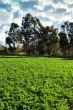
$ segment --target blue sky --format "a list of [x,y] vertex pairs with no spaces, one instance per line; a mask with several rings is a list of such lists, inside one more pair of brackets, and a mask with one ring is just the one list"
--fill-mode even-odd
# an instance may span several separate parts
[[34,16],[38,17],[43,25],[50,25],[48,26],[55,25],[57,27],[59,27],[62,22],[69,20],[69,21],[73,21],[73,0],[0,0],[0,43],[3,43],[5,41],[5,37],[8,35],[5,35],[5,31],[9,30],[10,24],[13,22],[17,23],[21,26],[22,17],[26,15],[27,13],[31,13]]

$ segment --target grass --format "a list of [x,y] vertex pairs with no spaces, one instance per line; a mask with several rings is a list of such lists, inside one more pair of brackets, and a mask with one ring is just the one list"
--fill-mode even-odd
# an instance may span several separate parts
[[9,58],[9,57],[4,58],[0,57],[0,110],[69,110],[71,106],[72,108],[73,102],[73,59],[57,58],[39,57],[21,57],[23,58],[18,57],[14,58],[16,57]]

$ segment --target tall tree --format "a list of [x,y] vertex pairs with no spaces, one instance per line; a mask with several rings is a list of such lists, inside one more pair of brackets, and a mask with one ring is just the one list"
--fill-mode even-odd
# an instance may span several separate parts
[[63,54],[63,55],[67,55],[68,53],[69,45],[67,37],[67,34],[62,32],[60,32],[59,35],[60,39],[59,43],[60,43],[61,50]]
[[15,49],[19,48],[19,44],[23,42],[22,41],[23,37],[21,33],[21,29],[18,24],[15,23],[11,23],[11,25],[9,31],[7,32],[8,36],[6,39],[6,43],[10,46],[8,47],[14,51],[12,52],[16,52],[17,50]]
[[[33,51],[36,51],[36,44],[37,40],[39,37],[40,30],[41,24],[39,20],[35,17],[34,18],[31,14],[27,13],[29,14],[26,14],[26,16],[22,18],[22,24],[23,30],[22,34],[24,35],[25,40],[24,45],[26,49],[26,53],[29,53],[30,47],[34,48],[33,49]],[[31,45],[32,45],[33,46],[31,46]]]
[[70,54],[71,52],[73,54],[72,50],[73,52],[73,22],[66,21],[66,23],[65,21],[61,27],[62,27],[62,33],[63,31],[66,35],[69,45],[70,46],[67,46]]
[[59,44],[58,33],[58,29],[53,26],[50,27],[49,39],[50,45],[49,44],[50,48],[50,53],[55,55],[59,54]]

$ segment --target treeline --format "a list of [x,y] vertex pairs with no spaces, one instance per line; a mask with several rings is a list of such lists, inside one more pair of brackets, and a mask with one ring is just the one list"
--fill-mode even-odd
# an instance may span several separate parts
[[7,54],[20,54],[22,53],[28,55],[62,55],[60,56],[64,55],[65,57],[65,55],[69,56],[73,55],[73,23],[71,22],[64,22],[61,26],[61,30],[59,33],[59,29],[54,27],[55,26],[47,26],[45,27],[43,26],[38,18],[34,17],[30,14],[28,14],[30,13],[26,14],[26,16],[22,18],[22,23],[21,21],[22,26],[19,26],[19,25],[15,23],[11,23],[11,24],[10,28],[8,32],[5,33],[7,33],[6,42],[8,46],[7,52],[9,53]]

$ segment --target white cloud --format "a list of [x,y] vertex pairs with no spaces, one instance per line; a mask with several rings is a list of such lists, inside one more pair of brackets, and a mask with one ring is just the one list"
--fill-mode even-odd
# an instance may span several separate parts
[[7,35],[4,33],[9,30],[10,26],[11,25],[4,25],[4,27],[3,25],[1,29],[0,27],[0,41],[5,41],[5,39]]
[[10,12],[4,9],[0,9],[0,28],[1,26],[0,31],[0,40],[4,40],[7,35],[5,33],[8,29],[9,31],[10,26],[9,23],[10,25],[13,19],[13,13]]
[[49,20],[40,20],[43,26],[52,26],[53,24],[53,22]]
[[14,12],[20,10],[20,6],[19,2],[13,2],[11,5],[13,13]]
[[71,17],[73,13],[73,7],[71,8],[68,7],[66,11],[67,13],[71,13]]
[[29,0],[20,0],[23,2],[29,2]]
[[[51,24],[55,22],[61,23],[62,22],[68,20],[72,20],[72,16],[71,13],[73,13],[73,8],[70,8],[69,10],[68,4],[69,4],[73,3],[73,0],[65,0],[62,2],[60,1],[56,3],[53,2],[53,0],[45,0],[41,1],[43,0],[38,0],[38,4],[33,7],[36,7],[38,10],[39,11],[35,14],[39,16],[38,17],[40,16],[44,18],[47,18],[49,20],[50,18],[50,22],[48,21],[46,22],[45,20],[44,24],[42,20],[42,22],[44,25],[49,24],[51,21]],[[46,10],[46,12],[44,12],[44,8],[47,6],[49,6],[47,5],[54,7],[50,10]],[[66,10],[65,12],[63,11],[60,15],[60,13],[56,11],[59,9],[65,9]]]
[[20,27],[21,25],[22,17],[20,15],[20,17],[13,19],[12,22],[17,23]]
[[5,3],[6,5],[6,3],[11,4],[12,2],[12,0],[1,0],[1,2]]
[[39,10],[42,10],[47,6],[50,4],[52,4],[52,0],[45,0],[41,1],[43,0],[38,0],[38,4],[33,6]]
[[69,7],[67,5],[61,2],[59,2],[55,4],[53,2],[52,5],[55,9],[60,8],[68,9],[67,8]]
[[8,11],[4,9],[0,9],[0,25],[7,24],[7,23],[11,23],[13,18],[13,13],[9,12]]
[[73,0],[64,0],[64,3],[69,4],[73,4]]

